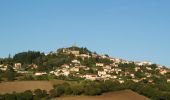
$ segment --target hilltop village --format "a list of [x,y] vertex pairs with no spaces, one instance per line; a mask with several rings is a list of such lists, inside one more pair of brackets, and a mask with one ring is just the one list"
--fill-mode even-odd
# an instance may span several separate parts
[[[93,80],[91,81],[98,80],[114,80],[120,82],[118,83],[123,83],[128,80],[130,80],[134,82],[146,81],[150,83],[154,83],[154,77],[159,79],[160,78],[164,79],[165,81],[170,82],[169,69],[164,66],[158,65],[159,64],[154,64],[151,62],[143,61],[145,62],[139,62],[129,61],[117,58],[114,58],[107,55],[100,55],[95,52],[91,52],[86,48],[81,48],[74,46],[71,47],[58,49],[56,52],[51,52],[47,54],[39,53],[38,57],[35,57],[35,62],[34,59],[31,59],[31,62],[26,62],[22,59],[27,59],[27,57],[24,58],[25,53],[20,53],[15,55],[13,59],[14,59],[12,66],[12,67],[17,74],[21,74],[28,76],[28,75],[33,77],[40,76],[50,76],[59,77],[64,79],[68,77],[71,78],[76,78],[84,80]],[[0,66],[0,70],[2,71],[6,71],[9,64],[5,63],[5,60],[2,60]]]

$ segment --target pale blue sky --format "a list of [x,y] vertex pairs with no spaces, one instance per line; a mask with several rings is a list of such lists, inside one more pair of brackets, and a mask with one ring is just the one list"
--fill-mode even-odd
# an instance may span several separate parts
[[29,50],[37,50],[47,52],[55,50],[58,48],[71,46],[75,41],[79,47],[86,47],[93,51],[103,54],[108,54],[115,57],[123,58],[129,60],[141,61],[145,60],[155,62],[164,65],[170,66],[170,38],[170,0],[0,0],[0,57],[7,57],[9,53],[13,55],[16,53]]

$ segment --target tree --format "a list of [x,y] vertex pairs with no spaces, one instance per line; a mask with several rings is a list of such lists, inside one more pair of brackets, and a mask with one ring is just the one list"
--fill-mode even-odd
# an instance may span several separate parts
[[75,95],[79,95],[83,93],[83,87],[79,85],[75,85],[71,87],[72,89],[72,94]]
[[141,78],[145,76],[146,75],[142,72],[140,71],[136,71],[138,72],[135,72],[135,76],[138,78]]
[[96,82],[88,82],[88,83],[84,85],[84,93],[87,95],[92,95],[90,96],[96,95],[100,95],[102,92],[101,88],[100,88]]
[[2,74],[3,76],[2,72],[3,73],[1,69],[0,71],[0,83],[2,80]]
[[65,90],[63,85],[60,85],[55,88],[56,94],[57,97],[62,96],[60,95],[64,94]]
[[33,96],[32,91],[28,90],[27,90],[22,93],[17,93],[16,96],[16,100],[32,100],[33,98]]
[[4,96],[4,100],[15,100],[15,95],[13,94],[5,94]]
[[55,88],[49,91],[50,93],[50,97],[54,98],[55,97],[60,97],[63,93],[64,95],[65,89],[63,85],[60,84],[53,87]]
[[33,95],[32,91],[28,90],[27,89],[24,93],[25,99],[23,100],[32,100],[33,96]]
[[6,72],[6,77],[8,80],[9,81],[13,81],[15,78],[15,72],[13,68],[11,67],[13,66],[8,66]]
[[23,64],[30,64],[35,63],[39,65],[41,63],[40,59],[41,61],[41,59],[44,55],[45,54],[38,52],[40,51],[29,51],[27,52],[23,52],[16,54],[15,54],[13,58],[14,62],[19,62]]
[[56,89],[53,89],[49,91],[49,94],[51,98],[54,98],[58,96],[55,94],[57,94],[55,90]]
[[35,93],[34,100],[41,100],[39,99],[43,98],[47,96],[47,91],[45,90],[38,89],[34,90],[34,95]]
[[4,95],[0,95],[0,100],[4,100],[5,99]]

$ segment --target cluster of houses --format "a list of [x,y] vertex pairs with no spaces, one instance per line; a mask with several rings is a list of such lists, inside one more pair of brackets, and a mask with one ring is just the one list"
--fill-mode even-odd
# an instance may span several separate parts
[[[131,61],[128,61],[117,58],[113,58],[103,55],[99,55],[92,53],[91,55],[87,54],[80,54],[80,52],[75,50],[70,50],[66,48],[64,48],[62,52],[68,54],[72,54],[76,56],[74,57],[81,57],[82,59],[84,58],[97,57],[107,59],[109,59],[114,62],[113,63],[109,65],[105,65],[104,63],[96,62],[96,64],[95,66],[100,68],[101,69],[97,69],[97,73],[93,74],[88,73],[82,74],[80,72],[81,69],[86,70],[90,70],[90,67],[81,65],[81,62],[76,59],[72,60],[72,63],[68,64],[65,64],[55,70],[50,72],[50,74],[53,74],[57,76],[63,75],[66,76],[73,75],[77,77],[84,78],[90,80],[107,80],[111,79],[119,81],[121,83],[125,82],[124,81],[124,77],[130,77],[131,80],[135,82],[138,82],[144,80],[148,78],[150,83],[154,81],[151,79],[150,79],[152,75],[151,73],[147,72],[144,73],[145,77],[141,78],[140,79],[135,76],[135,72],[141,71],[143,73],[142,66],[148,65],[152,65],[152,63],[150,62],[145,61],[143,62],[133,62],[137,67],[134,68],[134,72],[122,71],[122,69],[117,66],[121,63],[128,63],[126,64],[132,63]],[[152,67],[146,67],[146,70],[150,71],[159,70],[160,74],[164,75],[165,74],[169,71],[162,66],[160,65],[156,65],[159,66],[155,69],[150,68]],[[167,82],[170,82],[170,80],[167,80]]]
[[[145,61],[143,62],[132,62],[136,65],[133,72],[127,71],[122,71],[122,69],[117,66],[121,63],[127,63],[125,64],[133,63],[130,61],[128,61],[117,58],[112,58],[108,56],[104,55],[99,55],[95,53],[89,54],[80,54],[80,51],[78,50],[71,50],[67,48],[63,48],[62,51],[62,53],[71,54],[75,55],[75,58],[75,59],[71,61],[72,62],[68,64],[64,64],[56,69],[48,73],[44,72],[35,72],[34,74],[35,76],[39,76],[43,75],[52,74],[56,76],[62,76],[60,75],[67,76],[71,75],[73,76],[83,78],[89,80],[109,80],[111,79],[119,81],[120,83],[124,83],[125,77],[129,77],[127,78],[135,82],[138,82],[144,80],[148,78],[149,80],[149,82],[153,82],[153,80],[149,78],[151,78],[152,74],[148,72],[149,71],[153,71],[157,70],[163,75],[170,71],[169,70],[158,64],[156,69],[152,69],[151,67],[145,67],[146,70],[149,70],[146,72],[145,72],[141,69],[143,69],[142,67],[146,65],[150,65],[153,63]],[[80,73],[80,70],[88,71],[92,67],[82,65],[80,61],[76,59],[77,57],[81,57],[82,59],[86,58],[95,57],[93,58],[100,57],[98,58],[108,59],[114,63],[108,65],[103,63],[98,62],[97,61],[95,65],[97,69],[95,74],[87,73]],[[22,64],[20,63],[15,63],[14,65],[14,69],[20,73],[24,73],[24,71],[19,71],[20,68],[21,70]],[[144,72],[144,73],[145,77],[141,78],[137,78],[134,73],[139,71],[142,72]],[[7,65],[0,65],[0,69],[4,71],[7,69]],[[33,69],[35,69],[39,67],[35,64],[34,64],[27,65]],[[170,82],[170,79],[167,79],[167,82]],[[26,71],[25,72],[26,74]]]

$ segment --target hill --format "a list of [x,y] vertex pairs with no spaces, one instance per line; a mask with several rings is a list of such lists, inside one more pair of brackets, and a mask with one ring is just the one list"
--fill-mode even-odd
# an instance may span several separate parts
[[[104,55],[93,52],[83,47],[79,47],[73,46],[66,48],[61,48],[55,51],[45,54],[39,51],[30,51],[18,53],[11,57],[0,59],[0,81],[5,82],[11,81],[32,80],[56,80],[73,81],[78,83],[77,86],[71,85],[67,85],[61,84],[58,88],[58,86],[51,90],[51,97],[57,97],[68,93],[64,89],[69,87],[70,94],[77,95],[83,94],[90,95],[99,95],[106,92],[118,91],[119,90],[130,89],[138,93],[153,99],[158,99],[168,100],[170,97],[170,69],[165,66],[146,61],[137,62],[135,61],[130,61],[118,58],[112,57],[106,54]],[[56,89],[63,90],[61,93]],[[59,92],[61,94],[56,94]]]

